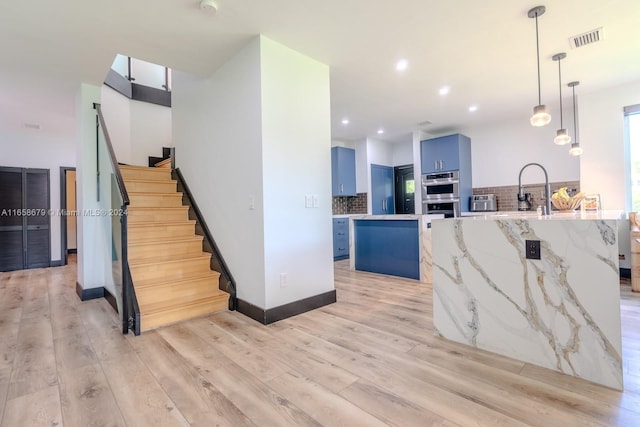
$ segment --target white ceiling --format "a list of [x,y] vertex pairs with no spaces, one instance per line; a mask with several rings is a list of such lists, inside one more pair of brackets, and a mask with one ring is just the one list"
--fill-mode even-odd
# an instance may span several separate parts
[[[332,138],[350,140],[371,137],[393,141],[405,140],[412,130],[423,128],[432,135],[519,116],[527,121],[537,100],[534,20],[527,17],[527,10],[541,3],[519,0],[405,0],[393,1],[371,0],[218,0],[218,14],[208,15],[199,10],[199,0],[2,0],[0,7],[0,116],[17,124],[36,123],[54,130],[73,129],[74,101],[81,82],[100,85],[116,53],[207,76],[258,33],[331,66]],[[563,83],[579,79],[578,94],[640,79],[640,2],[636,0],[546,0],[546,13],[539,18],[542,85],[542,100],[552,108],[558,107],[558,64],[550,59],[554,53],[568,52],[562,63]],[[568,37],[604,26],[605,41],[571,50]],[[402,75],[395,71],[395,62],[402,57],[409,61],[409,67]],[[452,87],[446,98],[437,93],[443,84]],[[429,119],[433,124],[422,128],[416,124]],[[472,103],[479,107],[474,114],[467,111]],[[343,116],[351,119],[348,127],[341,124]],[[564,86],[565,99],[569,102],[570,90]],[[375,132],[380,126],[386,130],[382,137]]]

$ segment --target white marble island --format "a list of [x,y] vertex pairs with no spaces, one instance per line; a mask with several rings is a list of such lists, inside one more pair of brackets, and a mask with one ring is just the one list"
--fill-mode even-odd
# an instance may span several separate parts
[[[432,221],[434,317],[435,333],[445,338],[585,379],[616,389],[623,389],[617,227],[621,212],[595,215],[555,214],[548,217],[512,214],[438,220]],[[526,259],[525,240],[540,241],[540,259]]]

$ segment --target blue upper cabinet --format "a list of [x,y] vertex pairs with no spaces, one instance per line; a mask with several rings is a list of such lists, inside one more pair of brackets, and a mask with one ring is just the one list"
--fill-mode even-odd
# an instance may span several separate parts
[[462,164],[466,164],[466,158],[470,158],[470,139],[463,135],[459,134],[455,134],[421,141],[422,174],[460,170]]
[[453,171],[459,171],[459,186],[460,208],[461,212],[469,212],[469,200],[473,192],[472,183],[471,142],[469,137],[459,134],[455,134],[421,141],[421,158],[422,174],[426,174]]
[[355,154],[355,150],[343,147],[332,147],[331,151],[332,185],[332,196],[356,196]]
[[393,167],[371,164],[371,193],[372,215],[395,214],[394,195]]

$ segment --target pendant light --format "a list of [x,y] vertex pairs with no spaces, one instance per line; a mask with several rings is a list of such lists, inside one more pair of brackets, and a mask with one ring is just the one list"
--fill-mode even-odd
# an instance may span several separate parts
[[562,92],[561,73],[561,69],[560,64],[562,59],[566,58],[566,53],[562,52],[557,54],[552,57],[553,60],[558,62],[559,87],[560,107],[560,129],[557,130],[557,134],[554,139],[554,143],[558,145],[564,145],[568,144],[571,140],[566,130],[563,126],[563,119],[562,96]]
[[530,120],[531,126],[542,126],[546,125],[551,121],[551,117],[547,110],[546,106],[541,103],[540,67],[539,48],[538,25],[538,17],[544,14],[546,10],[544,6],[537,6],[528,11],[528,18],[535,18],[536,28],[536,41],[537,63],[538,91],[538,105],[534,107],[534,113]]
[[572,88],[573,94],[573,105],[574,127],[574,141],[571,146],[569,153],[574,156],[579,156],[584,152],[580,145],[578,141],[577,120],[576,103],[575,90],[575,86],[579,85],[579,81],[574,81],[569,83],[568,82],[568,86]]

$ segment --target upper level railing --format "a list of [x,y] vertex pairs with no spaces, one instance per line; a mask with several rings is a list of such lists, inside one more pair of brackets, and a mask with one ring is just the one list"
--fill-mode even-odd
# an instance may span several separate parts
[[130,329],[138,336],[140,332],[140,314],[130,274],[127,255],[127,211],[130,201],[101,110],[100,104],[94,104],[97,113],[96,124],[96,160],[97,168],[96,172],[97,194],[99,209],[96,213],[101,223],[100,230],[104,231],[97,237],[99,245],[101,240],[109,247],[111,278],[122,329],[125,335]]
[[126,79],[137,84],[149,87],[160,89],[167,91],[171,91],[171,70],[167,67],[123,55],[118,54],[115,59],[111,68]]

